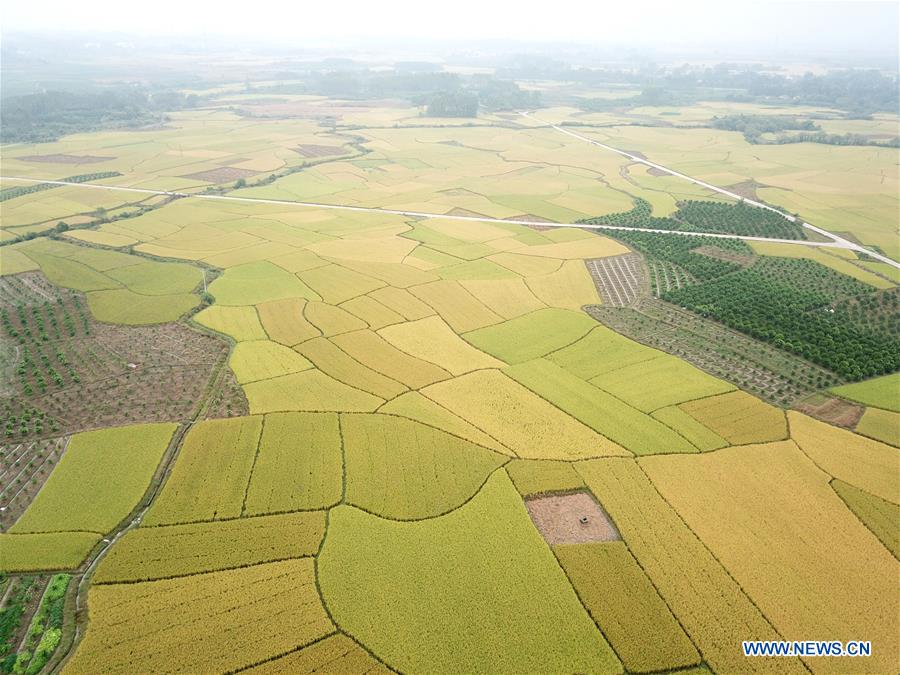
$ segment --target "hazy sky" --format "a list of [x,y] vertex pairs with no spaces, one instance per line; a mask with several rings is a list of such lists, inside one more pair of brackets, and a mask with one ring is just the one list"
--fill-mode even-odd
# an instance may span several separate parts
[[597,44],[657,44],[663,47],[738,47],[752,43],[763,47],[810,46],[831,53],[847,50],[877,52],[889,56],[897,51],[900,0],[881,2],[820,1],[808,2],[761,2],[757,0],[720,0],[716,2],[617,0],[564,0],[557,2],[526,0],[363,0],[263,1],[152,0],[146,4],[119,0],[11,0],[3,4],[3,31],[35,29],[109,31],[179,34],[196,33],[303,39],[320,42],[331,37],[418,37],[428,39],[454,39],[515,38],[531,41],[573,41]]

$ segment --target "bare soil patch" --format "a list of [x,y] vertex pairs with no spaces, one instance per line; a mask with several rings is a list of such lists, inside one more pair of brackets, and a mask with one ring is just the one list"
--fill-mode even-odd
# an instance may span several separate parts
[[662,177],[672,175],[667,172],[651,166],[647,168],[647,174],[656,177]]
[[750,199],[756,201],[760,200],[757,194],[757,189],[767,186],[752,179],[744,181],[726,187],[731,191],[746,199]]
[[242,178],[246,178],[258,175],[261,172],[233,167],[220,167],[182,176],[183,177],[218,184],[235,181]]
[[296,147],[295,151],[305,158],[314,158],[340,155],[346,152],[341,146],[335,146],[316,144],[304,144]]
[[[0,279],[0,312],[3,318],[2,339],[14,348],[6,350],[9,385],[0,397],[0,435],[6,444],[26,443],[94,428],[145,422],[178,421],[191,419],[205,399],[212,375],[222,369],[230,348],[227,342],[217,337],[194,330],[181,323],[134,327],[98,323],[91,317],[83,294],[54,286],[40,273],[27,273]],[[212,414],[242,414],[248,407],[241,388],[222,379],[219,405]]]
[[[629,154],[644,160],[645,160],[649,159],[642,152],[635,150],[623,150],[623,152],[625,152]],[[667,174],[662,174],[665,175],[669,175]]]
[[609,517],[593,497],[584,491],[570,494],[543,496],[526,500],[525,504],[533,522],[546,541],[551,545],[600,541],[610,541],[622,539]]
[[850,429],[854,428],[864,413],[865,407],[840,398],[834,397],[820,392],[794,405],[795,409],[819,420],[832,424]]
[[[504,218],[504,220],[515,221],[524,221],[537,224],[544,223],[555,223],[556,221],[539,216],[525,213]],[[542,231],[545,229],[551,229],[549,228],[534,228]]]
[[80,155],[75,155],[56,153],[58,154],[36,155],[24,156],[16,158],[21,161],[37,163],[79,164],[83,164],[104,162],[116,159],[116,157],[108,156]]

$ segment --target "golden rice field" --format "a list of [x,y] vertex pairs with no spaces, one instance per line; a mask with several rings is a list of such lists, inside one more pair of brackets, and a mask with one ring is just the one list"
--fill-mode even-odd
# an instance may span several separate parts
[[[180,323],[228,341],[228,355],[207,385],[195,418],[78,433],[18,521],[0,534],[0,573],[68,571],[78,576],[67,607],[79,606],[79,635],[62,655],[61,672],[480,672],[891,672],[898,660],[896,520],[900,501],[895,374],[833,389],[844,405],[860,406],[852,431],[770,404],[674,355],[631,340],[591,318],[584,306],[604,304],[585,262],[630,251],[612,237],[571,227],[541,227],[631,209],[634,197],[648,200],[656,217],[672,213],[681,199],[712,199],[709,191],[653,172],[524,118],[483,114],[476,126],[424,116],[400,103],[367,104],[294,94],[266,97],[224,85],[219,105],[178,112],[160,130],[78,133],[55,142],[4,148],[3,174],[52,179],[90,170],[119,172],[107,184],[198,193],[217,185],[234,197],[311,202],[315,204],[160,198],[66,186],[5,200],[0,231],[5,240],[63,219],[89,227],[0,247],[0,275],[40,272],[53,284],[86,294],[86,309],[102,324]],[[741,104],[701,102],[673,116],[667,108],[640,108],[637,120],[672,118],[670,127],[636,126],[634,119],[561,107],[543,109],[541,119],[608,125],[579,131],[723,186],[756,178],[766,199],[888,250],[897,201],[875,177],[897,175],[885,150],[866,147],[749,146],[735,133],[692,128],[716,115],[752,110]],[[586,492],[608,513],[622,540],[549,545],[528,514],[526,498]],[[753,639],[872,639],[875,655],[864,661],[744,658],[739,643]],[[760,255],[805,256],[881,289],[895,288],[888,274],[866,261],[816,249],[754,243]],[[246,399],[243,408],[224,413],[211,404],[223,381]],[[23,159],[35,155],[97,156],[88,169]],[[437,217],[326,209],[325,204],[418,211]],[[0,473],[11,471],[22,442],[4,440]],[[6,504],[8,479],[2,475],[0,505]]]

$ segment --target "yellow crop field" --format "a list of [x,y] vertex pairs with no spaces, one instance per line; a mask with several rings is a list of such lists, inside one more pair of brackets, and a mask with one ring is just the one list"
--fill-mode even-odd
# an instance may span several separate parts
[[[845,506],[828,484],[829,479],[791,441],[725,449],[705,455],[644,458],[640,463],[663,496],[718,558],[786,640],[801,640],[810,635],[828,635],[845,642],[865,633],[872,642],[873,656],[866,659],[865,670],[888,672],[900,657],[897,635],[900,622],[895,601],[897,562]],[[810,659],[811,668],[841,672],[860,668],[857,659]],[[797,537],[798,528],[805,536]]]
[[864,414],[855,427],[855,432],[900,448],[900,413],[873,408],[867,408]]
[[536,459],[571,459],[628,454],[624,449],[595,432],[498,371],[483,370],[433,385],[422,390],[423,394],[490,435],[500,439],[520,457]]
[[375,332],[364,330],[335,336],[332,341],[345,352],[365,365],[405,385],[411,389],[418,389],[438,381],[450,378],[451,374],[433,363],[417,358],[399,350]]
[[320,370],[331,377],[350,386],[353,386],[385,399],[390,399],[408,390],[405,385],[372,369],[353,358],[328,339],[324,338],[315,338],[296,346],[297,350]]
[[435,314],[433,309],[403,288],[385,287],[369,293],[369,297],[398,313],[408,320],[412,321],[422,319]]
[[351,411],[368,412],[373,411],[384,403],[383,399],[334,379],[316,368],[298,373],[247,384],[243,387],[250,406],[250,412],[254,414],[287,411]]
[[729,392],[735,389],[734,385],[705,373],[687,362],[672,356],[666,355],[609,371],[590,379],[592,384],[616,396],[631,405],[646,412],[693,399]]
[[527,277],[526,283],[530,290],[544,303],[549,306],[565,309],[580,310],[583,305],[602,304],[594,284],[583,262],[576,260],[571,260],[563,263],[557,271],[539,276]]
[[384,282],[339,265],[328,265],[299,272],[298,276],[307,284],[318,293],[324,301],[333,304],[338,304],[350,299],[363,295],[384,286]]
[[339,307],[321,302],[308,302],[303,313],[307,321],[320,331],[323,336],[329,337],[343,333],[367,328],[367,324],[356,316]]
[[546,358],[583,379],[589,380],[609,371],[666,356],[661,352],[624,337],[604,326],[598,324],[586,335],[578,341],[551,354]]
[[0,251],[0,276],[10,275],[33,270],[39,269],[39,265],[18,249],[11,246],[5,246]]
[[346,462],[347,502],[370,513],[393,519],[404,520],[432,517],[454,510],[474,495],[493,471],[507,461],[506,457],[434,428],[413,421],[390,415],[344,415],[341,422]]
[[369,296],[359,296],[341,304],[341,307],[366,323],[372,330],[377,330],[385,326],[403,322],[403,316]]
[[558,460],[533,460],[515,459],[508,463],[505,468],[516,488],[523,497],[552,493],[567,492],[586,488],[584,482],[575,470],[572,463]]
[[373,516],[347,505],[334,508],[318,568],[320,585],[335,621],[384,659],[392,668],[404,672],[621,672],[621,665],[582,606],[552,554],[530,520],[519,495],[503,472],[496,472],[473,499],[446,516],[408,523],[395,522]]
[[254,340],[265,340],[267,336],[260,322],[259,317],[253,307],[229,307],[217,305],[213,305],[206,308],[192,318],[202,325],[213,330],[227,335],[237,341]]
[[[97,585],[87,595],[92,617],[88,630],[65,669],[65,673],[133,673],[136,668],[161,672],[181,669],[194,672],[228,671],[251,665],[308,644],[335,631],[316,592],[314,567],[312,559],[299,559],[144,583]],[[280,617],[276,623],[267,620],[274,616]],[[227,623],[222,622],[222,616],[229,616]]]
[[217,302],[226,305],[251,305],[273,300],[295,297],[319,300],[319,296],[297,277],[281,268],[266,261],[261,261],[241,265],[227,269],[224,274],[209,285],[209,292],[215,297]]
[[559,270],[563,263],[557,259],[528,256],[513,252],[504,252],[491,255],[487,259],[525,277],[542,276],[550,274]]
[[446,280],[442,280],[419,286],[413,287],[409,290],[418,298],[432,307],[455,332],[465,332],[501,322],[503,319],[482,303],[464,288],[459,282]]
[[129,530],[103,558],[92,579],[93,583],[100,584],[145,581],[183,576],[313,555],[317,552],[325,531],[325,512],[311,512],[243,518],[225,521],[140,528]]
[[860,520],[896,558],[900,559],[900,533],[896,525],[900,520],[900,506],[880,498],[838,479],[833,479],[830,484],[834,490],[850,509]]
[[691,401],[681,404],[679,408],[712,431],[734,445],[775,441],[788,437],[787,423],[783,411],[762,401],[744,391],[735,391],[726,394]]
[[262,425],[262,418],[257,416],[210,420],[195,424],[186,436],[173,469],[161,492],[143,520],[146,525],[175,524],[238,517],[241,513],[246,489],[256,454]]
[[547,307],[531,291],[522,279],[516,278],[506,279],[468,280],[460,282],[463,287],[490,309],[505,319],[511,319]]
[[341,439],[337,415],[333,413],[289,413],[266,414],[257,456],[246,492],[244,512],[250,515],[327,508],[340,501],[342,492],[342,470]]
[[[634,460],[612,458],[578,463],[576,468],[598,500],[613,519],[629,549],[707,662],[715,671],[766,672],[807,672],[799,660],[780,657],[746,659],[738,648],[742,640],[776,640],[780,636],[725,569],[663,499]],[[685,455],[682,457],[703,457],[707,455]]]
[[305,318],[304,313],[306,301],[299,298],[289,298],[262,303],[256,306],[256,311],[262,326],[270,339],[287,346],[293,346],[303,341],[320,335],[320,331]]
[[4,554],[0,558],[0,573],[30,572],[43,570],[74,569],[81,565],[91,550],[102,538],[101,534],[90,532],[43,532],[19,534],[0,533],[0,548]]
[[[389,285],[383,288],[405,289],[411,286],[423,284],[438,280],[437,276],[428,272],[418,269],[407,264],[390,263],[371,261],[362,261],[342,260],[341,265],[349,269],[382,281]],[[378,294],[375,290],[372,295]]]
[[483,447],[489,448],[506,455],[513,455],[512,451],[504,446],[500,442],[435,402],[416,391],[410,391],[390,401],[378,408],[378,412],[388,414],[396,415],[426,424],[472,442]]
[[36,498],[9,531],[13,533],[68,531],[79,531],[103,534],[113,529],[137,505],[147,489],[177,427],[174,423],[123,426],[80,433],[71,437],[67,450]]
[[[623,542],[593,543],[559,545],[552,547],[563,568],[592,617],[604,633],[628,670],[632,672],[645,672],[677,669],[699,663],[702,658]],[[654,639],[647,641],[647,635],[652,635]]]
[[175,321],[199,304],[200,300],[198,296],[191,294],[179,294],[151,296],[132,292],[127,289],[115,289],[113,290],[98,290],[87,294],[88,305],[93,315],[101,322],[131,325],[148,325]]
[[524,247],[515,251],[520,254],[565,260],[582,260],[612,256],[628,253],[629,249],[619,242],[603,236],[594,236],[589,239],[583,239],[540,245]]
[[900,504],[900,465],[898,461],[896,448],[813,419],[798,412],[788,411],[788,419],[792,438],[803,451],[824,471],[833,476],[896,504]]
[[229,364],[239,383],[244,384],[250,382],[267,379],[302,371],[313,367],[312,364],[295,351],[276,342],[262,340],[240,342],[234,348],[229,359]]
[[245,671],[254,675],[293,675],[299,673],[363,673],[377,675],[387,675],[392,672],[351,639],[343,634],[335,634],[301,649],[251,668]]
[[729,444],[726,440],[696,420],[677,405],[673,405],[654,411],[651,416],[686,438],[689,442],[702,451],[709,451],[719,449]]
[[437,365],[454,375],[458,375],[484,368],[500,367],[504,365],[501,361],[476,349],[456,335],[440,317],[432,317],[416,321],[387,327],[380,330],[378,334],[399,350],[418,358]]

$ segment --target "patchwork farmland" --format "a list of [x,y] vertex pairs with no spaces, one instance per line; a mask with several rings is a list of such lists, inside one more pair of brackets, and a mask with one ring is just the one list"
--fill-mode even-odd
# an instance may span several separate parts
[[[735,132],[662,123],[656,106],[622,117],[548,105],[530,118],[483,110],[471,121],[427,115],[405,102],[266,91],[230,84],[204,92],[204,106],[173,110],[159,126],[97,130],[4,147],[0,260],[0,403],[0,672],[290,672],[517,673],[893,672],[900,661],[898,594],[900,294],[891,267],[791,220],[581,141],[543,122],[578,124],[588,137],[732,189],[762,154],[766,183],[754,195],[784,209],[816,199],[822,186],[805,175],[824,156],[815,147],[788,161],[775,145],[750,146]],[[745,658],[742,640],[871,639],[874,653],[865,659]],[[832,196],[809,211],[830,227],[841,208],[860,218],[859,241],[891,255],[876,206],[858,210]],[[834,181],[853,173],[857,155],[872,156],[896,178],[896,166],[861,147],[835,147],[830,155]],[[720,109],[709,103],[682,111],[703,121]]]

